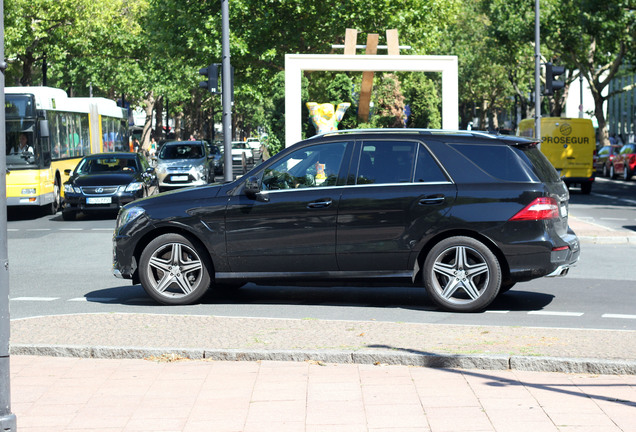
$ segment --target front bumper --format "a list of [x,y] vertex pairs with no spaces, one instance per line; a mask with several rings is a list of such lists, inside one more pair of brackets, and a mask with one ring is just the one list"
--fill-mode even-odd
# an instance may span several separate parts
[[63,211],[80,212],[103,211],[116,211],[125,205],[143,197],[143,193],[141,190],[136,192],[123,192],[112,195],[104,196],[88,196],[81,194],[72,194],[66,193],[63,206]]
[[195,186],[201,186],[207,184],[205,179],[199,177],[198,175],[194,176],[190,173],[169,173],[169,174],[158,175],[159,185],[162,188],[173,188]]

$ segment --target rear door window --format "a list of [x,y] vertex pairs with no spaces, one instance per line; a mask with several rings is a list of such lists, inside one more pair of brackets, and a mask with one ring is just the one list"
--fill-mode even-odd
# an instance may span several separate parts
[[413,169],[415,160],[416,148],[417,143],[413,142],[389,141],[371,141],[363,143],[356,180],[356,184],[385,184],[411,182],[413,178]]

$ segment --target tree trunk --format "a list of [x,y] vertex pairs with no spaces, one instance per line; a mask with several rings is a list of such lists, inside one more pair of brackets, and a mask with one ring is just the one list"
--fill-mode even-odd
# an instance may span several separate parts
[[149,150],[150,144],[150,137],[152,130],[152,114],[155,100],[154,95],[151,91],[147,96],[144,102],[145,119],[143,128],[142,132],[142,136],[141,145],[144,150]]
[[160,97],[156,98],[154,106],[155,106],[155,133],[154,135],[156,140],[158,141],[165,138],[166,136],[165,132],[163,128],[163,96],[158,96]]

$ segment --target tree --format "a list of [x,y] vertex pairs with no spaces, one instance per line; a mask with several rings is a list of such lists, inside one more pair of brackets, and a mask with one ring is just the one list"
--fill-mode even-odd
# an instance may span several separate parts
[[405,103],[410,107],[410,114],[408,118],[407,127],[420,128],[429,128],[436,129],[441,128],[441,98],[439,97],[438,84],[424,74],[415,74],[411,79],[406,79],[404,85],[404,89]]
[[561,59],[566,67],[578,69],[588,81],[595,104],[595,116],[598,122],[599,140],[603,145],[609,144],[608,127],[603,108],[604,102],[618,92],[627,91],[631,86],[603,95],[610,82],[617,74],[621,66],[627,62],[632,68],[636,63],[636,9],[633,0],[554,0],[554,14],[550,15],[546,21],[543,32],[546,36],[546,44]]

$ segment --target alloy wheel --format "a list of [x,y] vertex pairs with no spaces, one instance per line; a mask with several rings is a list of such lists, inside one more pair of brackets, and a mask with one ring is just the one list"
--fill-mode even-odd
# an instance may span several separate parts
[[202,263],[195,251],[183,244],[175,243],[166,245],[154,252],[148,263],[149,268],[148,271],[154,276],[155,290],[159,293],[169,296],[176,297],[190,294],[196,286],[201,276]]
[[489,280],[488,266],[485,262],[485,259],[474,249],[463,246],[457,246],[448,249],[438,256],[433,266],[434,277],[437,282],[435,287],[443,298],[449,302],[458,303],[462,303],[468,300],[477,300],[481,295]]
[[169,304],[190,304],[199,299],[209,288],[210,282],[208,259],[201,254],[190,240],[178,234],[165,234],[156,238],[148,244],[142,253],[140,258],[139,275],[142,286],[148,294],[160,303]]
[[492,302],[498,293],[502,282],[501,267],[495,255],[482,243],[475,239],[468,237],[459,236],[446,239],[434,246],[429,253],[424,264],[424,282],[431,299],[445,310],[465,312],[474,312],[482,309]]

